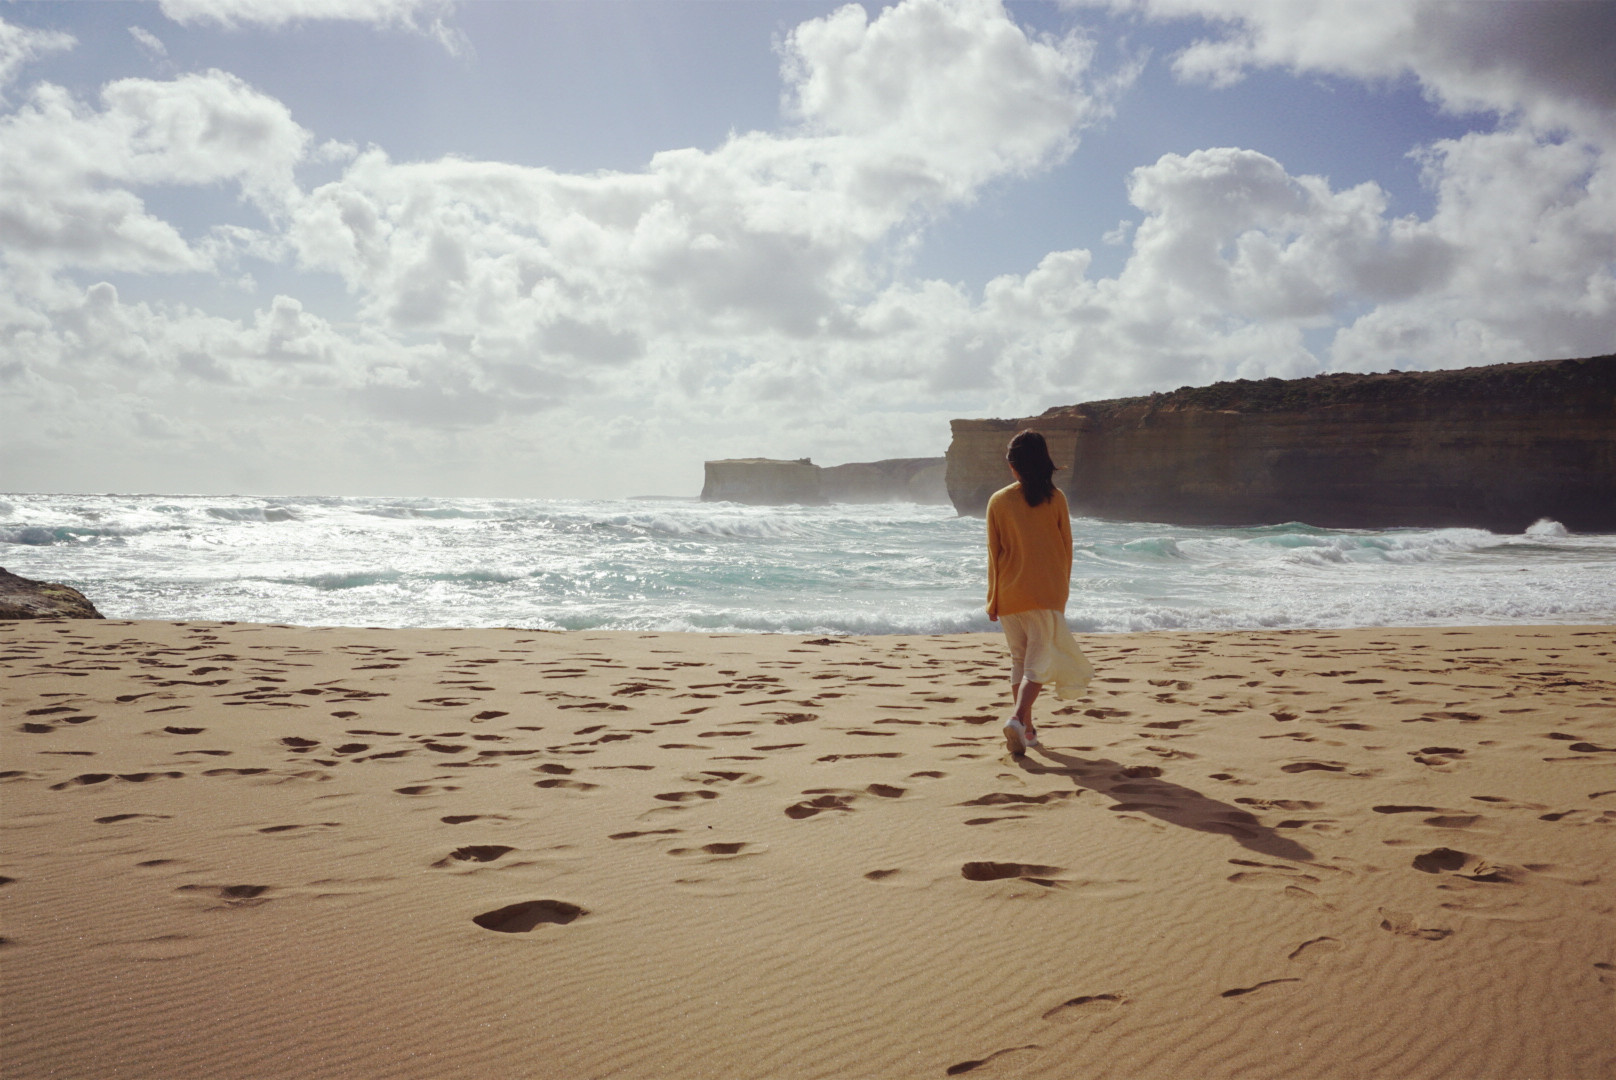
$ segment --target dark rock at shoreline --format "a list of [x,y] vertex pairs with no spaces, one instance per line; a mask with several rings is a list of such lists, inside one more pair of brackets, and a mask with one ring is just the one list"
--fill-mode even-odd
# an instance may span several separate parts
[[26,579],[0,568],[0,620],[13,620],[43,618],[74,618],[99,619],[104,618],[83,594],[68,586]]
[[1517,534],[1542,517],[1582,532],[1616,532],[1616,355],[1413,373],[1331,374],[1291,380],[1242,380],[1145,396],[1053,408],[1036,417],[1008,420],[955,420],[947,467],[948,491],[958,513],[981,514],[991,493],[1012,480],[1003,461],[1006,442],[1021,427],[1044,432],[1074,515],[1185,525],[1250,526],[1299,521],[1328,528],[1473,527]]

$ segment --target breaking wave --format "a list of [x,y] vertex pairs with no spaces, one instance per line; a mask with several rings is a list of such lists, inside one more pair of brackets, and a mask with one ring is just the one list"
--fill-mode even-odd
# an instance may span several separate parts
[[[990,632],[997,628],[981,613],[986,561],[983,522],[932,506],[757,507],[686,500],[559,501],[553,500],[7,495],[0,502],[0,563],[17,574],[74,584],[111,617],[378,626],[521,626],[556,629],[853,634]],[[1471,529],[1330,530],[1295,522],[1245,529],[1194,528],[1075,519],[1070,623],[1084,632],[1386,625],[1616,621],[1616,537],[1573,535],[1556,522],[1542,520],[1516,536]]]

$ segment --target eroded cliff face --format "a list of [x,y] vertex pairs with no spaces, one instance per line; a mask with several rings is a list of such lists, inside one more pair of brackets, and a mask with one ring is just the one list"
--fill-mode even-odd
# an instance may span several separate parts
[[981,514],[991,493],[1011,481],[1003,454],[1011,435],[1026,426],[1044,432],[1061,471],[1056,476],[1076,515],[1193,525],[1254,525],[1300,521],[1323,527],[1356,528],[1469,526],[1518,533],[1541,517],[1554,518],[1576,532],[1616,532],[1616,355],[1434,372],[1317,376],[1309,379],[1246,381],[1052,409],[1040,416],[1011,420],[956,420],[946,461],[950,498],[961,514]]
[[949,502],[945,478],[945,457],[888,459],[823,467],[820,474],[823,494],[829,501],[841,503],[872,503],[905,502],[944,504]]
[[788,460],[755,458],[705,461],[705,475],[701,501],[723,501],[766,505],[789,504],[821,504],[826,501],[820,489],[820,468],[807,459]]

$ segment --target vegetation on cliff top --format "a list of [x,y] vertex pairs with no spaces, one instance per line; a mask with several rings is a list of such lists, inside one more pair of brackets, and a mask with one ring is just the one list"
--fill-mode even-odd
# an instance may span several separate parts
[[1488,401],[1506,403],[1541,397],[1580,399],[1590,406],[1609,406],[1616,392],[1616,354],[1591,358],[1548,360],[1426,372],[1391,372],[1372,374],[1329,373],[1298,379],[1233,380],[1202,387],[1185,386],[1171,392],[1053,407],[1041,415],[1046,418],[1083,416],[1098,419],[1133,410],[1213,410],[1247,412],[1288,412],[1345,404],[1387,404],[1423,400],[1433,402]]

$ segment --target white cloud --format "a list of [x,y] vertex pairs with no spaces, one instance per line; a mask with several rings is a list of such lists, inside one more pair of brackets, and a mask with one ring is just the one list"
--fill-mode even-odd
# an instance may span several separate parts
[[1427,174],[1440,199],[1432,218],[1410,229],[1451,251],[1450,271],[1441,288],[1415,291],[1377,307],[1338,334],[1334,352],[1338,366],[1373,369],[1386,356],[1407,356],[1423,367],[1606,353],[1616,344],[1616,160],[1585,143],[1544,141],[1517,129],[1441,141],[1426,154]]
[[1135,228],[1137,223],[1129,219],[1121,219],[1113,229],[1107,231],[1102,237],[1102,242],[1110,246],[1120,246],[1128,242]]
[[161,40],[149,31],[139,26],[131,26],[127,29],[138,45],[154,59],[162,59],[167,57],[167,49]]
[[343,21],[371,23],[384,27],[405,29],[432,37],[454,56],[461,57],[470,55],[471,44],[464,34],[446,21],[453,8],[453,0],[161,0],[160,7],[166,16],[181,24],[211,23],[228,28],[256,25],[275,29],[317,21]]
[[606,317],[644,337],[676,325],[682,332],[814,334],[837,324],[842,308],[880,280],[882,249],[948,206],[967,201],[988,181],[1048,164],[1071,152],[1077,128],[1103,114],[1105,107],[1086,87],[1087,48],[1081,42],[1029,40],[993,2],[910,0],[870,22],[856,4],[797,28],[781,45],[791,101],[801,129],[786,134],[742,133],[712,152],[687,149],[659,153],[644,172],[579,176],[489,162],[394,163],[377,149],[359,156],[339,180],[316,189],[298,209],[291,234],[305,265],[340,272],[373,318],[399,329],[471,334],[509,354],[542,354],[560,320],[597,328]]
[[861,5],[852,4],[793,29],[782,45],[788,113],[799,118],[808,132],[845,137],[859,160],[855,177],[862,189],[912,201],[929,197],[949,201],[968,197],[985,179],[1026,172],[1067,156],[1075,146],[1077,129],[1107,113],[1110,105],[1093,93],[1090,44],[1081,38],[1031,39],[1006,16],[997,0],[961,0],[957,3],[910,2],[885,10],[872,24]]
[[168,81],[124,79],[103,87],[99,112],[83,105],[58,86],[39,84],[26,104],[0,119],[0,227],[6,235],[3,257],[14,269],[74,266],[127,271],[173,271],[206,269],[213,261],[169,223],[148,213],[135,188],[166,185],[203,185],[232,180],[264,212],[277,215],[299,196],[293,173],[309,139],[281,103],[258,92],[233,75],[212,71]]
[[29,28],[15,25],[0,19],[0,91],[10,84],[24,65],[54,52],[65,51],[74,47],[77,42],[73,35],[65,32]]
[[1544,0],[1493,0],[1485,3],[1438,0],[1115,0],[1111,6],[1141,9],[1158,18],[1202,17],[1226,26],[1223,36],[1199,40],[1176,57],[1175,72],[1219,86],[1239,80],[1250,67],[1274,67],[1378,81],[1413,74],[1433,99],[1453,111],[1489,111],[1520,116],[1540,129],[1568,129],[1584,136],[1616,142],[1616,65],[1610,62],[1611,43],[1616,40],[1616,5],[1598,2],[1548,2]]
[[410,25],[424,10],[442,8],[442,4],[436,0],[161,0],[160,7],[167,17],[182,24],[209,22],[230,27],[253,24],[274,27],[302,22],[328,20],[370,22],[386,25]]

